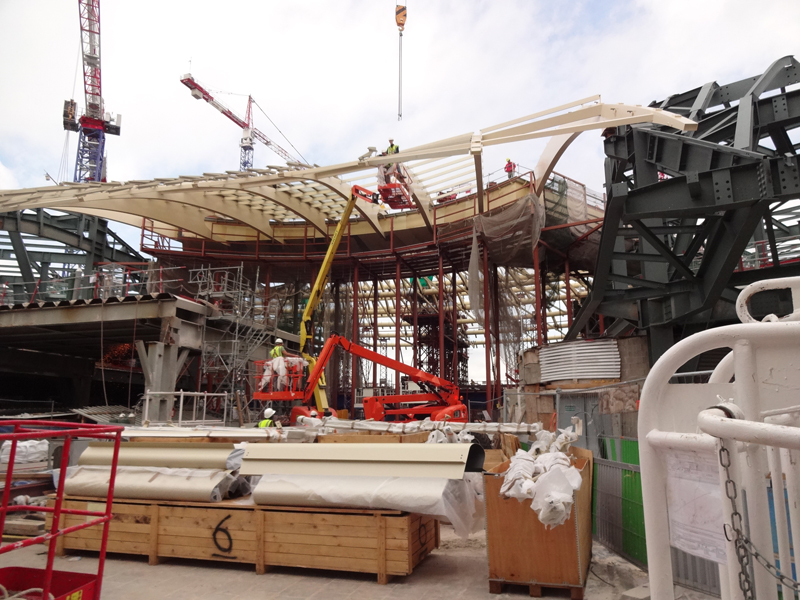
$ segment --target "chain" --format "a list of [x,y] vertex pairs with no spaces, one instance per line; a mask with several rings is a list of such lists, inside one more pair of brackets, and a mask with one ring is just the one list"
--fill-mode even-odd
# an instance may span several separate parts
[[750,576],[751,556],[771,575],[783,585],[795,591],[800,592],[800,582],[794,580],[782,572],[756,549],[754,545],[744,533],[742,516],[737,507],[737,486],[730,473],[731,462],[729,450],[722,443],[719,450],[719,461],[725,472],[725,493],[731,504],[731,525],[725,525],[725,538],[731,541],[730,532],[733,531],[733,540],[737,558],[740,565],[739,585],[745,600],[754,600],[753,584]]

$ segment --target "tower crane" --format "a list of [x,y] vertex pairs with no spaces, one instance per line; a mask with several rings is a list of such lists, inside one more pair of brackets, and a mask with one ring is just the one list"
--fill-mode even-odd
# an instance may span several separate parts
[[242,138],[240,144],[240,171],[246,171],[253,168],[254,140],[258,140],[284,159],[288,163],[305,164],[304,161],[300,161],[273,141],[269,137],[253,126],[252,113],[252,107],[253,101],[252,96],[248,96],[248,104],[245,118],[243,119],[237,115],[212,96],[212,94],[200,85],[191,74],[186,74],[181,78],[181,82],[190,89],[192,97],[204,100],[227,117],[242,129]]
[[74,182],[105,181],[105,134],[120,135],[121,129],[121,115],[117,114],[114,120],[104,109],[101,86],[100,18],[99,0],[78,0],[85,99],[85,113],[78,118],[76,102],[72,99],[64,101],[63,124],[65,130],[79,132],[78,147],[74,175]]

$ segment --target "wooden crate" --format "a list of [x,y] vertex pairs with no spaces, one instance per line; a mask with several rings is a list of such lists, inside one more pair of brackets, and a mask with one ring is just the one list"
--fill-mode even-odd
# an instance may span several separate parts
[[504,472],[508,469],[509,460],[484,474],[486,507],[487,547],[489,562],[490,593],[501,593],[504,584],[528,585],[531,596],[541,596],[543,587],[570,588],[573,600],[582,599],[591,557],[591,525],[592,451],[574,448],[569,451],[575,458],[583,480],[580,490],[575,492],[571,515],[565,523],[548,531],[531,508],[531,500],[504,499],[500,494]]
[[317,438],[319,443],[425,443],[429,436],[429,432],[420,432],[408,434],[394,434],[375,432],[354,432],[321,435]]
[[[172,557],[223,561],[254,564],[258,573],[264,573],[268,566],[302,567],[373,573],[377,574],[379,583],[387,583],[389,576],[408,575],[439,543],[439,522],[431,517],[388,510],[330,509],[244,505],[236,501],[213,503],[130,500],[115,500],[112,509],[114,516],[109,529],[108,552],[148,555],[150,564],[158,564],[160,559]],[[57,543],[57,554],[73,549],[99,551],[102,527],[92,527],[59,537]],[[71,497],[65,500],[65,507],[83,510],[103,510],[104,503],[91,498]],[[62,527],[83,522],[87,517],[67,515],[62,518]]]

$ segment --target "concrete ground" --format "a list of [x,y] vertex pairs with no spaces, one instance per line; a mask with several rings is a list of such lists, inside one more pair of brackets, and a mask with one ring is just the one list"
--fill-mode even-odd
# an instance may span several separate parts
[[[102,598],[117,600],[166,599],[193,600],[207,599],[222,600],[264,600],[278,598],[283,600],[406,599],[410,600],[528,598],[528,587],[506,586],[502,595],[491,595],[489,591],[485,533],[475,534],[465,541],[458,538],[449,526],[442,526],[441,547],[426,558],[410,576],[392,578],[388,585],[378,585],[374,575],[317,570],[271,567],[265,575],[256,575],[253,566],[247,565],[178,559],[165,560],[157,566],[148,566],[147,557],[113,554],[107,559]],[[602,545],[594,543],[593,558],[585,598],[593,600],[618,600],[624,591],[647,583],[646,573],[609,551]],[[13,566],[44,567],[47,547],[35,546],[0,555],[0,567]],[[56,558],[55,568],[62,571],[96,572],[97,562],[95,553],[71,551],[70,555]],[[676,598],[682,597],[688,600],[705,600],[710,597],[676,587]],[[544,590],[546,598],[570,598],[569,590]]]

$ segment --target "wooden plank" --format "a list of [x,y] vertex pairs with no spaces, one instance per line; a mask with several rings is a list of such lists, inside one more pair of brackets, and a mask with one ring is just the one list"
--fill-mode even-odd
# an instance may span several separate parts
[[507,460],[507,458],[503,453],[502,449],[490,449],[484,451],[485,455],[483,469],[487,471],[493,469],[493,468]]
[[[327,569],[371,573],[377,573],[377,560],[373,559],[360,559],[329,557],[323,557],[299,555],[272,553],[267,552],[266,559],[270,565],[322,569]],[[386,565],[387,575],[405,575],[404,562],[387,561]]]
[[31,537],[35,537],[43,534],[45,530],[46,520],[23,518],[7,518],[4,524],[3,535],[10,535]]
[[334,514],[303,514],[281,513],[267,513],[266,518],[267,524],[287,523],[292,524],[337,525],[351,527],[374,527],[375,522],[373,516],[336,515]]
[[[304,544],[288,543],[266,542],[266,548],[268,552],[314,556],[347,557],[362,559],[372,559],[376,557],[376,549],[352,547],[318,545],[314,544]],[[385,554],[387,560],[396,561],[400,561],[407,560],[408,556],[407,550],[390,550],[386,549]]]
[[386,541],[386,518],[381,516],[376,516],[376,523],[377,545],[377,576],[378,584],[385,585],[389,582],[386,569],[387,558]]
[[[112,520],[110,523],[109,531],[148,534],[152,525],[149,524],[129,523],[120,523]],[[73,515],[74,516],[68,516],[64,522],[66,527],[87,523],[87,518]],[[92,517],[88,517],[88,519],[92,519]]]
[[264,540],[265,530],[265,513],[259,510],[255,512],[256,520],[256,574],[264,574],[266,570],[265,559],[265,552],[266,548]]
[[212,511],[204,509],[189,509],[196,511],[193,513],[180,511],[175,508],[160,506],[160,526],[169,527],[204,529],[213,529],[219,525],[221,521],[225,519],[225,527],[242,531],[250,531],[255,532],[255,523],[251,512],[241,513],[224,510]]
[[287,523],[272,524],[267,519],[266,526],[266,531],[277,533],[315,535],[338,536],[370,538],[375,538],[376,533],[374,527],[350,527],[343,525],[317,525],[301,523],[292,525]]
[[[158,530],[159,535],[165,535],[174,537],[197,538],[206,538],[213,535],[213,529],[204,529],[180,527],[168,527],[160,526]],[[246,531],[227,529],[228,533],[233,540],[250,541],[256,541],[258,538],[258,531]],[[257,520],[258,512],[254,515]]]
[[[107,539],[122,542],[148,543],[149,537],[148,533],[142,534],[122,532],[117,532],[109,531]],[[101,526],[96,526],[75,531],[70,533],[64,537],[98,540],[102,539],[103,532]]]
[[190,537],[163,535],[159,535],[159,545],[196,547],[224,554],[235,554],[240,551],[254,551],[258,543],[254,540],[238,540],[230,539],[222,533],[218,532],[215,539],[211,531],[207,537]]
[[[265,543],[284,543],[315,544],[331,546],[370,548],[377,550],[377,540],[375,537],[369,538],[362,538],[342,536],[302,535],[295,535],[288,533],[273,533],[268,530],[265,533]],[[397,543],[403,543],[398,540]]]
[[157,565],[159,561],[158,556],[159,532],[159,507],[157,504],[153,504],[150,508],[150,513],[151,523],[150,521],[149,542],[150,546],[149,550],[148,564],[153,565]]
[[[149,543],[124,542],[109,540],[107,546],[107,551],[128,554],[149,555]],[[65,549],[73,549],[99,551],[100,545],[100,540],[75,538],[69,536],[64,539],[65,545]]]
[[232,562],[255,563],[255,550],[240,550],[229,554],[220,552],[216,549],[202,548],[187,546],[176,546],[164,544],[160,544],[158,551],[161,557],[189,558],[193,559],[212,560],[221,560]]

